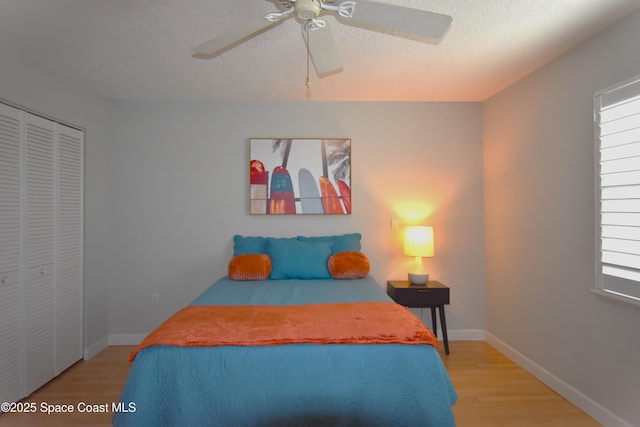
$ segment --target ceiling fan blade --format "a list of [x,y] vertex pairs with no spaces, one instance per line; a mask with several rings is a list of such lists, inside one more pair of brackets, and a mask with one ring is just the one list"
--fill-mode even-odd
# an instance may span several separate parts
[[342,70],[343,66],[342,61],[330,28],[327,23],[322,20],[316,19],[316,24],[319,20],[325,25],[317,26],[313,26],[314,28],[307,31],[303,28],[303,36],[307,45],[317,73],[320,76],[335,72]]
[[192,49],[193,57],[205,59],[210,59],[235,46],[257,35],[283,21],[282,16],[278,19],[267,19],[263,16],[258,16],[245,21],[232,29],[221,34],[199,45]]
[[412,35],[435,40],[439,40],[447,30],[452,20],[451,16],[416,9],[364,0],[357,0],[352,15],[348,20],[359,23],[408,35]]

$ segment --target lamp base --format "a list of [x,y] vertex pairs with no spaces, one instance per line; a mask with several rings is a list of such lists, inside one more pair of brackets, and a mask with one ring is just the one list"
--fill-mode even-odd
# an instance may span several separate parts
[[408,273],[408,278],[412,285],[415,285],[424,286],[429,279],[429,275],[428,273],[424,274]]

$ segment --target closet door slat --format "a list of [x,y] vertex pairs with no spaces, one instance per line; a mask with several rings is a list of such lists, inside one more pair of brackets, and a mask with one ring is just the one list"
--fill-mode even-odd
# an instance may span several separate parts
[[26,392],[31,393],[55,376],[55,267],[55,183],[54,179],[55,159],[54,123],[40,117],[25,113],[24,129],[25,141],[24,205],[24,258],[26,267],[24,286],[26,385]]
[[0,402],[15,402],[23,396],[22,377],[23,372],[21,351],[22,345],[20,282],[21,222],[20,196],[21,158],[21,111],[0,103],[0,213],[0,283],[0,385]]
[[57,141],[56,218],[57,235],[56,262],[56,376],[82,357],[82,296],[83,206],[83,132],[58,124],[56,128]]

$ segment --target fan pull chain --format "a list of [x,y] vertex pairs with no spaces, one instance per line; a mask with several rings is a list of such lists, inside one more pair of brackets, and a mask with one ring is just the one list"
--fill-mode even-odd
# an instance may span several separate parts
[[307,62],[306,66],[307,66],[306,86],[309,90],[311,86],[310,67],[310,57],[309,42],[310,32],[308,26],[305,25],[305,29],[307,33],[306,41],[307,57]]
[[304,23],[303,28],[306,33],[307,62],[307,74],[306,85],[309,89],[311,85],[310,70],[310,52],[309,45],[310,33],[314,31],[325,27],[326,25],[325,21],[318,19],[310,19]]

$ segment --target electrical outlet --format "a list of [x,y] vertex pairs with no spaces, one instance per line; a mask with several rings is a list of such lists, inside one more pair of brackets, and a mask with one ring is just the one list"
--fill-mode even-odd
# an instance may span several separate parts
[[159,304],[159,293],[152,293],[151,298],[151,302],[153,306],[158,306]]
[[391,221],[391,230],[395,231],[399,230],[399,224],[400,220],[397,218],[392,218]]

